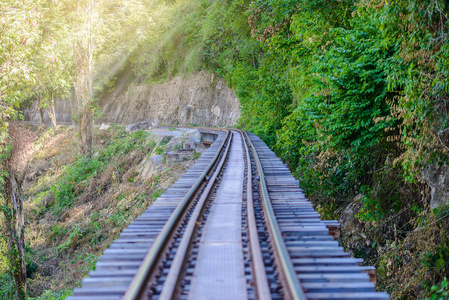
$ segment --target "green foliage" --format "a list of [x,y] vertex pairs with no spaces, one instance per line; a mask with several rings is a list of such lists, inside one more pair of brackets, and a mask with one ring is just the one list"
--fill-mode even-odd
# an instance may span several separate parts
[[201,153],[199,152],[194,152],[194,156],[193,159],[196,160],[201,156]]
[[[381,222],[401,211],[402,227],[418,226],[428,221],[424,216],[427,208],[425,190],[419,186],[422,167],[432,163],[449,163],[449,78],[449,4],[442,0],[407,1],[263,0],[234,0],[218,1],[196,0],[164,1],[143,0],[139,1],[99,1],[95,20],[96,46],[93,55],[95,81],[94,89],[99,92],[111,89],[119,76],[129,76],[127,70],[133,69],[141,83],[159,82],[206,68],[223,77],[234,90],[240,101],[242,116],[237,125],[258,135],[287,163],[304,190],[325,218],[335,218],[346,202],[361,193],[363,206],[357,217],[362,221]],[[34,94],[48,101],[53,90],[57,97],[62,97],[74,72],[73,39],[85,35],[83,23],[82,12],[73,1],[42,2],[38,1],[8,1],[0,5],[2,33],[0,55],[0,162],[8,158],[11,152],[7,130],[9,120],[18,117],[16,110],[25,95]],[[82,192],[107,166],[110,161],[133,151],[143,151],[144,132],[127,136],[123,128],[112,127],[116,135],[107,140],[105,147],[91,158],[79,156],[75,162],[66,168],[51,189],[42,191],[37,200],[53,195],[55,200],[47,205],[58,215],[73,205]],[[439,246],[420,255],[421,262],[432,278],[426,285],[439,298],[447,289],[442,278],[433,275],[438,272],[447,272],[447,242],[437,241]],[[60,248],[64,251],[85,232],[54,226],[51,234],[54,239],[67,233],[70,237]],[[109,221],[120,227],[127,213],[116,212]],[[111,174],[113,179],[126,171],[126,165],[119,162]],[[402,257],[390,257],[396,267],[400,267]],[[101,228],[94,215],[91,221],[92,228]],[[165,147],[163,143],[154,151],[164,155]],[[400,242],[391,251],[405,251]],[[150,188],[157,188],[160,177],[156,177]],[[0,169],[0,185],[6,173]],[[133,183],[135,175],[131,174],[126,180]],[[14,7],[15,14],[7,13]],[[442,283],[431,288],[437,281]]]
[[364,149],[375,146],[382,140],[385,130],[395,125],[395,119],[390,116],[388,103],[389,98],[385,89],[386,81],[386,74],[379,65],[384,60],[388,58],[380,40],[376,39],[376,31],[369,27],[367,31],[337,29],[331,32],[334,36],[332,47],[318,58],[315,65],[311,68],[311,72],[320,74],[320,76],[314,76],[316,89],[310,96],[305,99],[299,109],[307,110],[309,122],[316,123],[308,125],[316,127],[319,135],[329,139],[329,147],[336,150],[352,148],[359,148]]
[[[446,237],[443,241],[435,248],[422,254],[420,258],[420,262],[423,267],[428,270],[433,274],[449,274],[449,241]],[[425,280],[422,284],[429,290],[435,282],[429,280]]]
[[125,216],[125,212],[123,210],[119,209],[109,216],[109,218],[111,223],[115,225],[113,226],[118,226],[126,224]]
[[158,155],[164,155],[165,153],[165,146],[163,145],[158,146],[155,150],[155,153]]
[[51,188],[55,198],[56,213],[59,214],[73,205],[76,198],[80,193],[81,189],[75,187],[80,184],[87,185],[88,181],[103,165],[101,161],[83,156],[79,156],[75,163],[67,167],[63,172],[63,174],[58,182]]
[[60,253],[62,253],[68,249],[74,242],[74,240],[77,240],[81,238],[85,233],[86,229],[76,226],[72,231],[69,236],[63,244],[58,245],[57,250]]
[[25,246],[25,250],[26,270],[27,276],[29,279],[38,268],[38,265],[35,260],[35,253],[28,243]]
[[377,197],[371,197],[372,192],[371,188],[364,186],[361,191],[365,194],[369,194],[363,196],[361,200],[363,204],[362,208],[356,216],[359,219],[364,222],[375,222],[384,218],[387,213],[382,206],[383,203],[380,200],[379,202]]
[[[266,68],[260,68],[256,71],[252,71],[250,66],[246,71],[249,73],[252,72],[251,77],[238,80],[234,80],[237,87],[236,92],[241,102],[242,110],[242,117],[239,121],[239,126],[246,128],[262,138],[270,146],[274,146],[276,139],[276,131],[281,128],[281,121],[290,113],[293,99],[291,90],[289,86],[288,82],[284,81],[281,74],[283,70],[279,70],[274,66],[283,65],[274,55],[268,59],[273,60]],[[243,92],[242,90],[251,87],[249,94],[247,91]]]
[[[250,1],[230,0],[225,2],[193,1],[181,1],[171,7],[174,18],[163,17],[164,24],[173,24],[141,46],[148,52],[136,51],[132,62],[136,71],[147,82],[158,81],[199,68],[208,68],[224,78],[235,91],[240,101],[242,115],[237,126],[257,133],[287,163],[302,187],[324,218],[337,218],[343,206],[360,193],[362,208],[358,215],[359,221],[369,221],[385,228],[394,223],[402,229],[399,236],[412,229],[427,211],[427,191],[420,179],[422,167],[434,162],[449,162],[449,103],[447,77],[449,73],[448,18],[449,13],[447,1],[398,1],[270,0]],[[431,264],[437,265],[446,254],[435,248],[424,261],[428,262],[431,281],[428,286],[441,281]],[[389,257],[399,269],[404,257]],[[391,253],[406,251],[399,242]],[[192,68],[186,68],[182,61],[188,61]],[[356,251],[364,253],[363,246]]]
[[67,298],[69,296],[73,295],[73,291],[69,289],[68,290],[58,291],[55,292],[50,290],[45,291],[43,294],[38,297],[34,298],[27,298],[30,300],[63,300]]
[[[54,202],[49,206],[52,206],[55,214],[60,215],[68,208],[74,205],[77,198],[88,185],[91,178],[97,176],[100,172],[105,170],[111,161],[116,160],[135,150],[140,150],[142,151],[149,133],[142,131],[138,131],[128,134],[125,131],[122,127],[116,126],[111,130],[115,130],[115,134],[105,147],[95,155],[89,158],[80,155],[73,164],[66,166],[58,180],[51,188],[52,193],[54,197]],[[117,172],[126,171],[118,166]]]
[[38,26],[40,22],[40,1],[34,0],[32,1],[2,1],[0,4],[0,14],[2,17],[0,20],[0,26],[2,34],[0,36],[0,43],[2,46],[0,49],[0,102],[17,108],[23,99],[24,93],[24,89],[29,88],[30,84],[34,82],[34,67],[29,58],[37,49],[36,45],[39,37],[39,33]]
[[402,116],[402,142],[406,149],[399,159],[406,173],[405,180],[414,182],[419,175],[421,168],[430,162],[441,161],[448,161],[448,150],[447,146],[449,138],[447,112],[449,99],[447,85],[447,79],[449,72],[447,61],[447,49],[448,45],[447,32],[449,21],[447,15],[449,7],[447,1],[395,1],[378,12],[377,26],[382,29],[385,38],[395,41],[397,49],[390,61],[387,82],[390,90],[398,90],[401,96],[396,107],[392,107],[395,113]]
[[0,49],[0,192],[3,193],[3,186],[7,171],[5,167],[5,162],[10,156],[12,148],[9,140],[8,127],[10,121],[17,120],[19,115],[17,111],[20,105],[25,99],[27,91],[35,81],[35,69],[29,58],[37,48],[38,32],[38,25],[40,21],[39,9],[40,5],[40,1],[34,0],[32,1],[2,1],[0,4],[0,45],[2,45]]
[[434,300],[447,299],[449,296],[449,287],[447,278],[445,277],[443,281],[439,284],[438,285],[434,285],[431,287],[431,291],[428,299],[427,297],[426,300]]
[[0,273],[0,299],[14,299],[16,296],[16,291],[15,284],[13,279],[10,275],[9,273]]

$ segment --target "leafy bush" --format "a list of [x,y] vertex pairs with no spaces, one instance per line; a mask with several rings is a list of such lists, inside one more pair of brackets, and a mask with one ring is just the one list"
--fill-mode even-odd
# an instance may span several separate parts
[[431,288],[431,292],[428,299],[427,297],[426,300],[433,300],[448,299],[449,297],[449,287],[447,278],[445,277],[443,281],[439,284],[437,285],[433,285]]
[[58,291],[54,292],[50,290],[48,290],[38,297],[34,298],[27,298],[30,300],[62,300],[66,299],[66,297],[73,295],[73,291],[71,290]]
[[55,213],[60,214],[65,210],[73,205],[76,197],[80,195],[82,188],[76,186],[81,185],[87,186],[87,182],[99,169],[103,167],[103,162],[96,159],[88,158],[80,155],[73,164],[66,167],[59,181],[51,188],[54,194],[55,200],[54,205],[56,206]]
[[16,296],[16,290],[14,281],[12,277],[11,277],[9,273],[4,273],[0,274],[0,299],[14,299]]
[[[74,205],[75,201],[88,186],[90,179],[106,169],[112,161],[120,161],[120,158],[132,151],[145,151],[146,140],[150,133],[142,131],[137,131],[129,134],[125,132],[124,128],[119,126],[113,126],[112,130],[113,134],[105,147],[90,158],[79,155],[74,163],[65,167],[59,179],[51,188],[55,200],[53,204],[55,214],[60,215],[68,208]],[[124,171],[119,164],[118,170],[120,173]],[[149,147],[154,144],[150,143]]]

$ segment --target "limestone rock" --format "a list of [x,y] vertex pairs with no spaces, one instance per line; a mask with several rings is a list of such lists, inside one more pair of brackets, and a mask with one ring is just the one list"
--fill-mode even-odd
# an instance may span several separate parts
[[149,129],[150,125],[152,124],[151,120],[145,120],[136,123],[130,124],[126,126],[126,132],[131,132],[139,130],[145,130]]
[[201,136],[202,136],[198,129],[194,129],[196,130],[192,130],[188,131],[188,135],[190,143],[200,143],[201,141]]
[[110,125],[107,125],[103,123],[102,124],[99,128],[99,130],[106,130],[110,128]]
[[159,125],[159,120],[157,119],[155,119],[151,121],[151,127],[158,127]]
[[366,248],[365,247],[369,241],[367,240],[365,224],[359,221],[355,216],[361,209],[364,205],[359,201],[355,201],[350,203],[340,215],[341,231],[341,236],[343,237],[342,244],[347,249],[351,252],[356,249]]
[[193,159],[194,155],[194,151],[189,150],[185,149],[187,150],[182,149],[184,150],[179,150],[175,152],[174,151],[168,152],[166,153],[166,157],[167,163],[178,163],[186,160],[190,160]]
[[233,90],[226,85],[223,79],[219,78],[214,74],[206,71],[202,71],[187,78],[178,76],[167,83],[135,86],[123,81],[119,81],[115,90],[110,94],[104,96],[99,102],[103,115],[99,122],[124,124],[149,119],[155,123],[148,126],[156,127],[160,124],[171,125],[184,125],[195,124],[207,126],[234,126],[240,117],[239,102]]
[[184,150],[195,149],[197,145],[198,144],[190,142],[186,142],[183,144],[183,148]]
[[[61,100],[59,99],[55,101],[55,107],[56,119],[58,124],[72,124],[72,106],[74,106],[74,97],[69,98],[71,99],[67,99]],[[32,103],[31,107],[24,111],[25,120],[33,122],[40,123],[40,117],[38,109],[38,100]],[[48,113],[48,110],[46,109],[43,116],[45,124],[51,124],[51,119]]]
[[430,204],[431,208],[437,208],[446,204],[449,203],[449,166],[444,163],[441,167],[438,163],[434,163],[427,168],[422,171],[422,176],[431,189],[431,200]]
[[214,106],[211,110],[211,111],[215,117],[216,116],[218,119],[221,115],[221,110],[219,106]]
[[165,146],[165,151],[167,152],[176,151],[183,148],[183,142],[184,138],[178,137],[173,137]]
[[163,156],[161,155],[153,155],[151,156],[150,156],[145,160],[143,164],[143,168],[139,175],[142,179],[145,179],[150,178],[153,173],[157,171],[157,167],[163,164]]
[[[240,117],[239,102],[233,90],[227,86],[223,79],[210,72],[202,71],[185,78],[178,76],[168,82],[160,84],[144,85],[137,86],[126,76],[118,79],[117,86],[111,93],[105,95],[98,101],[103,117],[96,120],[97,124],[106,123],[129,124],[144,120],[151,120],[144,129],[151,127],[157,127],[161,124],[170,125],[185,125],[194,124],[206,126],[234,126]],[[72,123],[72,107],[75,101],[73,96],[69,99],[56,102],[56,118],[58,123]],[[27,121],[39,122],[39,114],[37,108],[37,102],[34,102],[31,108],[24,112]],[[50,125],[50,118],[45,110],[44,121]]]
[[380,242],[390,238],[382,232],[382,226],[374,227],[374,224],[370,222],[361,222],[356,216],[363,207],[363,203],[361,200],[364,196],[360,194],[355,197],[351,203],[347,205],[345,209],[340,215],[341,231],[341,246],[342,244],[350,253],[360,255],[362,251],[366,256],[375,256],[377,252],[377,249],[373,247],[373,243],[379,244]]
[[356,201],[351,203],[347,206],[343,212],[340,217],[342,235],[349,238],[351,236],[356,235],[362,237],[360,230],[362,225],[359,221],[355,216],[360,210],[363,206],[362,202]]

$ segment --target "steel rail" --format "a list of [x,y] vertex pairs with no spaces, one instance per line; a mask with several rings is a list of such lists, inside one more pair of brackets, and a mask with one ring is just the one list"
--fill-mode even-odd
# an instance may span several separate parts
[[163,300],[169,300],[174,298],[180,280],[182,275],[182,268],[184,264],[197,228],[199,224],[199,219],[212,190],[215,185],[217,179],[223,168],[227,155],[229,151],[232,139],[232,134],[231,137],[228,141],[225,151],[220,162],[197,203],[194,210],[191,215],[181,240],[162,288],[161,294],[158,299]]
[[243,131],[238,131],[240,132],[247,160],[247,186],[246,190],[247,200],[247,207],[248,235],[251,254],[251,262],[252,274],[254,279],[256,295],[258,300],[268,300],[272,299],[269,284],[267,277],[261,249],[254,208],[252,181],[252,171],[251,156],[250,158],[248,147],[245,141],[245,137]]
[[270,200],[262,166],[258,154],[246,132],[244,134],[251,149],[256,166],[257,172],[259,177],[260,193],[263,205],[262,204],[265,217],[265,221],[270,235],[270,243],[272,246],[276,262],[277,270],[281,278],[285,299],[303,300],[307,299],[298,279],[288,251],[283,238],[282,233],[276,219]]
[[197,193],[206,177],[213,167],[230,136],[230,131],[227,131],[227,135],[222,144],[219,151],[217,151],[213,158],[195,183],[190,189],[176,208],[162,229],[146,255],[124,296],[123,300],[131,300],[142,299],[148,287],[148,283],[157,266],[159,261],[162,256],[165,249],[168,245],[172,235],[177,228],[179,223],[194,197]]

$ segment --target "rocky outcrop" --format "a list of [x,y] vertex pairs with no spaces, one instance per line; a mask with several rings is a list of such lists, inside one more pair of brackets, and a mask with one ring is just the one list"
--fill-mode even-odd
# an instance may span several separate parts
[[[234,126],[240,116],[239,103],[234,91],[225,84],[224,80],[209,72],[202,71],[185,79],[179,76],[168,82],[162,84],[142,85],[135,85],[123,79],[117,83],[117,87],[110,93],[100,99],[99,104],[103,116],[95,120],[96,124],[107,123],[115,123],[125,125],[131,124],[141,121],[145,121],[152,124],[179,125],[228,126]],[[56,113],[58,122],[71,122],[71,101],[57,102]],[[25,112],[27,119],[34,122],[39,122],[39,112],[33,107]],[[45,116],[46,122],[49,122],[49,117]]]
[[161,155],[152,155],[148,157],[140,164],[142,165],[142,169],[138,176],[143,179],[149,179],[157,170],[159,166],[163,165],[163,156]]
[[355,217],[357,213],[359,213],[363,205],[360,201],[354,201],[348,205],[342,213],[340,217],[341,229],[341,233],[344,238],[346,246],[350,249],[354,249],[366,247],[371,242],[367,240],[365,225],[361,222]]
[[449,166],[445,164],[440,166],[438,163],[434,163],[427,168],[422,171],[422,176],[431,189],[431,200],[430,204],[431,208],[437,208],[448,203],[449,203]]
[[161,84],[134,86],[129,87],[125,92],[118,88],[110,95],[101,99],[100,105],[104,116],[97,122],[107,122],[125,124],[135,123],[136,121],[149,120],[156,121],[160,124],[175,125],[186,125],[193,124],[209,126],[233,126],[240,116],[238,99],[230,88],[226,86],[225,82],[211,73],[202,71],[186,80],[179,76],[168,82]]
[[149,120],[146,120],[131,124],[130,124],[126,126],[126,132],[130,132],[138,130],[148,130],[151,126],[152,122]]
[[377,252],[377,248],[372,246],[379,244],[384,237],[381,231],[381,227],[375,228],[373,223],[361,221],[357,216],[363,207],[363,203],[361,201],[364,195],[360,194],[354,198],[352,202],[348,204],[340,216],[341,232],[341,237],[340,242],[343,247],[357,257],[375,257]]
[[[55,108],[57,123],[72,124],[72,120],[71,107],[72,107],[71,98],[63,101],[56,101]],[[36,123],[40,123],[40,117],[39,112],[37,108],[37,102],[33,102],[30,108],[24,110],[25,121],[30,121]],[[44,110],[43,116],[45,124],[51,124],[51,120],[47,110]]]

